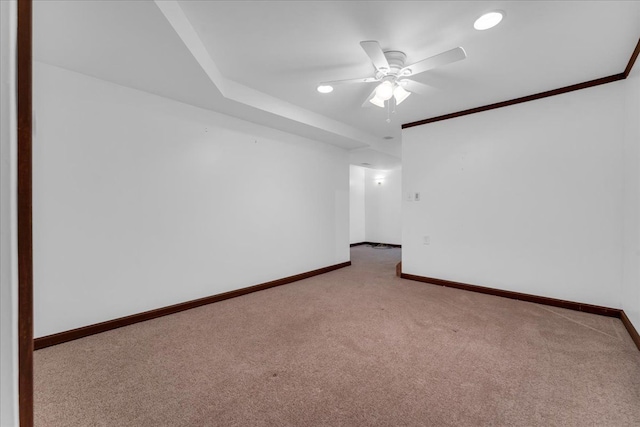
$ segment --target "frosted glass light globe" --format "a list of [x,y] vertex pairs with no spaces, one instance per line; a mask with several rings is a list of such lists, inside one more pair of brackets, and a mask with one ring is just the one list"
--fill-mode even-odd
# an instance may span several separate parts
[[389,100],[393,95],[393,86],[391,82],[389,81],[384,81],[377,87],[376,92],[376,97],[384,101]]

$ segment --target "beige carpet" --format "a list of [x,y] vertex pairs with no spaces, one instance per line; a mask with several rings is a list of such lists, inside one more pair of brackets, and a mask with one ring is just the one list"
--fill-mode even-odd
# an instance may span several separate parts
[[421,426],[640,426],[640,354],[619,320],[399,279],[394,275],[400,249],[377,249],[361,246],[352,249],[352,266],[313,278],[40,350],[35,353],[35,417],[37,426]]

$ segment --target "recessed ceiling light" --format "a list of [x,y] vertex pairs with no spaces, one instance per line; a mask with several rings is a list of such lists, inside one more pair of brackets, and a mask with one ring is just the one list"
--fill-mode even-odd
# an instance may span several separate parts
[[318,92],[323,93],[329,93],[333,91],[333,87],[329,85],[319,85],[317,88]]
[[484,30],[489,29],[499,24],[503,18],[505,12],[499,11],[493,11],[485,14],[480,17],[475,21],[474,26],[475,30]]

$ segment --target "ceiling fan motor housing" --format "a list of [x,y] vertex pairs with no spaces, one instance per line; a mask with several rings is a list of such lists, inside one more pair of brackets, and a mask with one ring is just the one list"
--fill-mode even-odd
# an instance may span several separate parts
[[390,67],[390,69],[387,75],[398,75],[400,71],[404,66],[406,59],[406,54],[400,51],[385,51],[384,55],[388,62]]

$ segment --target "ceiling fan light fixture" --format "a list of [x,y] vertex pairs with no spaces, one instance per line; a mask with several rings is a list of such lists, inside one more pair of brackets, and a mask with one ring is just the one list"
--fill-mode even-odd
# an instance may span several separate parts
[[474,24],[474,28],[481,31],[489,29],[494,27],[499,24],[503,20],[504,12],[497,10],[496,11],[492,11],[484,14],[477,19]]
[[437,54],[405,66],[406,55],[403,51],[391,50],[383,51],[378,41],[371,40],[360,41],[361,47],[369,58],[375,70],[373,76],[329,81],[319,81],[317,88],[320,93],[330,93],[334,85],[350,84],[375,83],[370,94],[360,106],[367,107],[372,104],[383,109],[388,107],[387,123],[391,122],[391,114],[396,112],[395,107],[403,102],[412,93],[423,94],[429,86],[414,80],[409,80],[411,77],[435,68],[465,59],[467,55],[462,47],[457,47]]
[[320,85],[317,87],[317,91],[324,94],[329,93],[333,91],[333,87],[330,85]]
[[376,96],[374,96],[368,101],[372,104],[379,107],[384,108],[385,106],[385,101],[381,99]]
[[381,83],[376,89],[375,94],[376,92],[376,98],[378,98],[383,101],[389,100],[393,95],[393,85],[390,81],[386,80]]
[[398,105],[404,101],[411,93],[411,92],[405,90],[402,86],[398,85],[397,85],[393,92],[393,96],[394,96],[396,101],[396,105]]

